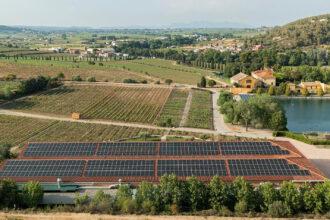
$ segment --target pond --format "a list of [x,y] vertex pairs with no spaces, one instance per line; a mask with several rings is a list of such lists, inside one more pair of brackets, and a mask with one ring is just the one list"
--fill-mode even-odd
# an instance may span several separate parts
[[311,98],[307,99],[280,99],[280,101],[286,111],[286,115],[288,119],[288,126],[287,126],[290,131],[299,132],[330,132],[330,99],[313,99]]

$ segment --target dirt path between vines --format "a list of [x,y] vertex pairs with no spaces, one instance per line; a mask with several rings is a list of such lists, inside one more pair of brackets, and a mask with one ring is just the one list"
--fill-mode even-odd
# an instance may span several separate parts
[[193,94],[191,90],[190,89],[186,102],[185,107],[183,112],[181,121],[179,127],[184,127],[184,126],[187,122],[189,113],[191,106]]

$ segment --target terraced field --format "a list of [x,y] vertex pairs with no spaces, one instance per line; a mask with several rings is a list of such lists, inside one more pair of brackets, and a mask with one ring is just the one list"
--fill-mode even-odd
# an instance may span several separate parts
[[14,146],[23,144],[27,142],[40,141],[47,141],[52,142],[58,141],[62,142],[67,141],[79,142],[90,141],[113,141],[128,138],[136,137],[142,132],[147,132],[150,134],[155,134],[162,135],[164,131],[158,130],[135,128],[107,125],[90,124],[53,121],[49,120],[33,119],[21,117],[9,116],[0,115],[0,144],[6,143],[11,144]]
[[191,106],[189,113],[187,122],[185,126],[186,127],[202,128],[207,129],[214,129],[213,126],[213,122],[212,101],[212,95],[209,91],[197,90],[193,90],[193,96]]
[[161,113],[157,123],[159,124],[166,121],[169,117],[171,119],[173,126],[178,127],[182,118],[182,115],[184,110],[188,95],[188,90],[179,90],[177,89],[172,92],[165,105],[162,112]]
[[3,108],[17,110],[26,112],[43,113],[53,115],[58,115],[69,116],[73,112],[77,112],[82,114],[82,117],[90,119],[100,119],[129,122],[137,122],[151,124],[155,122],[162,110],[165,103],[170,95],[172,90],[170,88],[152,87],[134,87],[112,86],[77,86],[62,87],[22,99],[14,101],[3,106]]

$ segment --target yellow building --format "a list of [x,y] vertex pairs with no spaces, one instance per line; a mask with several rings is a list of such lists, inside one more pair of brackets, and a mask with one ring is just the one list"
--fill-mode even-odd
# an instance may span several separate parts
[[259,81],[253,77],[245,74],[243,73],[239,73],[232,77],[231,78],[230,80],[233,85],[237,84],[240,87],[244,88],[251,89],[251,90],[257,87]]
[[323,89],[322,90],[325,94],[327,91],[327,85],[323,83],[319,82],[321,81],[316,81],[314,82],[301,82],[299,85],[299,86],[302,90],[304,88],[305,90],[306,88],[309,93],[317,93],[319,89]]

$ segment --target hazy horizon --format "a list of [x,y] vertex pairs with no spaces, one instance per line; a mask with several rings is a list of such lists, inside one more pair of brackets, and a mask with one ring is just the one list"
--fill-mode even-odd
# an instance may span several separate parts
[[168,27],[172,25],[182,25],[186,24],[191,25],[196,22],[203,26],[203,23],[215,26],[220,25],[250,27],[271,26],[282,25],[300,18],[330,13],[330,2],[327,0],[266,0],[182,0],[178,1],[172,0],[142,0],[138,1],[126,0],[119,1],[109,0],[95,0],[92,2],[85,0],[58,0],[54,1],[44,0],[28,0],[24,1],[14,0],[3,2],[0,11],[0,24],[12,26],[38,26],[61,27],[91,27],[95,28],[106,27],[144,27],[151,28]]

